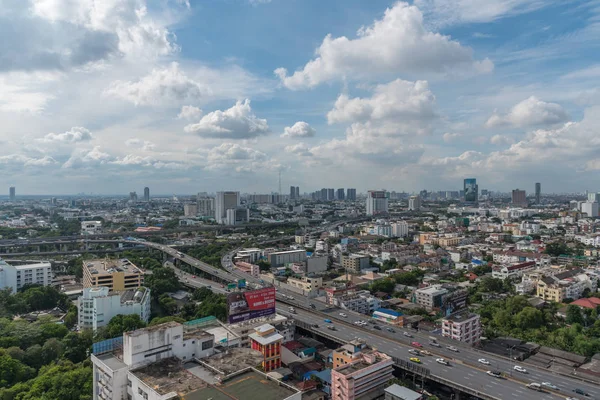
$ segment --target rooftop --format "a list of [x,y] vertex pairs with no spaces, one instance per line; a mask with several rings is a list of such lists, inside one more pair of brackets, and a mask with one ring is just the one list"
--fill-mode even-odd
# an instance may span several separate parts
[[385,392],[397,397],[403,400],[417,400],[422,398],[421,394],[410,389],[396,384],[393,384],[385,389]]
[[142,274],[143,270],[139,268],[127,259],[97,259],[95,260],[89,260],[84,263],[84,267],[92,274],[111,274],[117,272],[122,272],[128,274]]
[[255,367],[261,364],[263,360],[263,356],[261,352],[247,348],[230,348],[225,352],[216,354],[210,357],[201,359],[204,363],[217,370],[222,372],[226,375],[251,367]]
[[463,322],[471,318],[479,316],[476,314],[472,313],[467,310],[462,310],[458,312],[457,312],[446,317],[443,319],[445,320],[453,322]]
[[180,397],[192,392],[207,386],[207,383],[187,371],[183,366],[180,360],[174,357],[171,357],[130,372],[162,396],[175,391]]

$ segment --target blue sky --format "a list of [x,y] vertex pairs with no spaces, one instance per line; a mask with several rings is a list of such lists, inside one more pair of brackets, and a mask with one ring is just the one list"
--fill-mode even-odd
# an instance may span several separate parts
[[5,187],[16,185],[20,193],[127,193],[149,185],[154,193],[190,193],[231,189],[257,193],[276,191],[279,170],[283,187],[300,186],[302,192],[327,187],[386,188],[390,190],[457,190],[464,177],[477,177],[480,188],[508,190],[518,187],[530,190],[540,181],[545,192],[598,190],[595,178],[600,168],[600,40],[600,2],[595,0],[417,0],[406,2],[375,0],[189,0],[8,0],[0,12],[0,47],[0,163]]

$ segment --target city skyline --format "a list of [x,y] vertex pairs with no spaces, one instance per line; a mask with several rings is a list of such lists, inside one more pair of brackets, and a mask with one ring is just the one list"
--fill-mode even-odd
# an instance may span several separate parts
[[411,2],[346,0],[290,2],[279,0],[212,1],[204,5],[188,1],[114,0],[100,10],[90,1],[77,2],[32,0],[6,4],[0,19],[7,40],[0,47],[0,121],[2,125],[0,162],[5,172],[4,187],[17,186],[17,193],[30,194],[94,192],[100,194],[128,193],[149,186],[156,193],[190,193],[227,190],[270,193],[278,190],[280,172],[282,188],[352,187],[361,192],[387,186],[415,192],[425,187],[456,189],[466,177],[476,177],[479,186],[507,192],[521,186],[532,194],[534,182],[544,182],[544,192],[584,192],[600,168],[598,135],[600,68],[597,35],[599,9],[587,1],[559,2],[482,0],[475,5],[465,1],[415,0]]

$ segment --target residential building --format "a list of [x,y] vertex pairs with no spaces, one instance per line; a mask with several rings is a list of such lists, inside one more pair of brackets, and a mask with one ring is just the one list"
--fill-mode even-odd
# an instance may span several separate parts
[[100,221],[82,221],[81,224],[81,234],[84,235],[91,235],[98,234],[102,233],[102,222]]
[[371,216],[385,214],[388,212],[388,193],[384,190],[379,191],[371,190],[367,192],[366,207],[366,215]]
[[341,188],[337,189],[337,200],[345,200],[345,195],[344,188]]
[[384,389],[385,394],[383,400],[421,400],[426,398],[422,394],[412,390],[408,388],[397,384],[394,384]]
[[307,255],[305,250],[290,250],[286,251],[280,251],[269,254],[268,258],[270,263],[272,267],[277,267],[282,266],[288,263],[292,263],[303,262],[307,260]]
[[323,278],[319,277],[304,277],[300,279],[290,277],[287,281],[288,285],[301,289],[308,292],[315,290],[323,286]]
[[132,202],[136,202],[138,201],[138,197],[136,192],[134,191],[133,191],[129,193],[129,201]]
[[132,289],[136,289],[144,284],[144,271],[126,259],[96,259],[94,260],[85,260],[83,266],[83,284],[84,288],[101,287],[107,287],[113,291],[120,291]]
[[48,286],[51,284],[53,276],[50,262],[43,262],[21,265],[11,265],[0,258],[0,289],[10,288],[13,294],[19,290],[25,285],[31,285],[35,284],[44,286]]
[[600,193],[596,192],[591,192],[587,194],[588,200],[588,202],[593,202],[600,203]]
[[590,277],[580,269],[573,269],[564,272],[542,277],[537,283],[537,287],[536,296],[545,300],[551,301],[560,302],[567,298],[575,300],[579,299],[582,295],[584,290],[588,289],[592,292],[597,291],[597,287],[598,279],[594,276]]
[[249,222],[250,216],[250,211],[248,208],[239,207],[235,208],[231,208],[226,210],[226,217],[223,223],[227,225],[236,225],[243,224]]
[[351,287],[352,288],[325,288],[327,303],[343,309],[357,312],[362,314],[371,315],[378,309],[381,307],[381,300],[373,296],[366,290],[357,290]]
[[440,308],[442,305],[443,296],[448,293],[447,289],[441,287],[441,285],[433,285],[428,287],[419,289],[416,290],[414,296],[414,302],[419,305],[430,311],[434,309]]
[[408,210],[412,211],[416,211],[420,210],[421,206],[421,198],[418,196],[411,196],[409,199],[408,206]]
[[106,326],[115,315],[138,315],[142,321],[148,323],[151,315],[151,298],[149,289],[142,287],[136,289],[117,292],[112,292],[106,287],[94,287],[92,288],[83,288],[83,294],[78,299],[78,325],[79,329],[90,329],[95,330],[102,326]]
[[222,224],[226,224],[228,215],[227,214],[227,210],[232,209],[237,209],[240,205],[240,196],[239,192],[235,191],[221,191],[216,193],[215,202],[215,219],[217,223]]
[[249,335],[252,350],[260,351],[263,355],[262,366],[265,373],[281,367],[281,346],[283,342],[283,336],[276,331],[274,326],[270,324],[265,324],[255,328],[255,332]]
[[355,201],[356,201],[356,189],[354,188],[348,188],[346,191],[346,200]]
[[13,186],[12,185],[9,189],[9,198],[11,202],[14,202],[16,199],[16,188]]
[[290,193],[289,198],[292,200],[296,199],[296,190],[295,186],[290,186]]
[[347,256],[345,255],[342,256],[342,267],[347,270],[354,273],[360,273],[362,270],[370,267],[370,260],[369,256],[356,254],[351,254]]
[[588,201],[581,204],[581,212],[587,214],[588,217],[595,218],[599,216],[599,207],[598,202],[592,202]]
[[470,203],[478,203],[478,187],[477,182],[475,178],[468,178],[464,180],[464,192],[463,190],[465,202]]
[[144,190],[144,202],[149,202],[150,200],[150,191],[149,187],[145,187]]
[[237,261],[244,261],[250,263],[257,263],[264,255],[263,250],[258,248],[244,248],[236,253],[234,259]]
[[184,216],[187,217],[196,217],[198,214],[198,205],[193,203],[188,203],[184,204]]
[[535,200],[536,204],[540,204],[541,196],[541,183],[537,182],[539,183],[535,183]]
[[465,343],[472,345],[479,343],[481,336],[481,325],[480,316],[477,314],[471,313],[467,310],[463,310],[442,319],[442,336]]
[[353,341],[339,348],[333,352],[333,368],[331,372],[331,400],[353,400],[360,399],[368,400],[380,398],[383,394],[388,381],[393,378],[393,361],[391,357],[368,346],[364,343],[357,341]]
[[260,274],[260,269],[258,265],[245,262],[241,261],[239,261],[235,262],[235,268],[241,271],[258,279]]
[[396,222],[391,224],[392,232],[392,236],[395,237],[404,237],[408,236],[409,229],[408,224],[406,221],[398,221]]
[[197,198],[198,212],[198,216],[203,217],[208,217],[215,218],[215,199],[211,197],[205,197],[198,195]]
[[526,191],[524,190],[514,189],[516,190],[512,190],[512,196],[511,201],[513,206],[518,207],[527,207],[528,204],[526,196]]
[[400,326],[404,326],[404,317],[402,313],[394,310],[383,308],[378,308],[372,315],[373,318],[391,325]]
[[498,278],[503,280],[509,278],[511,279],[521,277],[525,273],[533,270],[537,268],[537,265],[535,261],[525,262],[508,266],[494,267],[492,270],[492,278]]

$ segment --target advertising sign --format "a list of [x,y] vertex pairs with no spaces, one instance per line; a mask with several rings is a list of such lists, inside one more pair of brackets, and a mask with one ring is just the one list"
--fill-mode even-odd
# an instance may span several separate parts
[[276,292],[274,287],[269,287],[250,291],[230,293],[227,297],[228,319],[229,323],[236,323],[245,321],[274,314],[276,305]]

